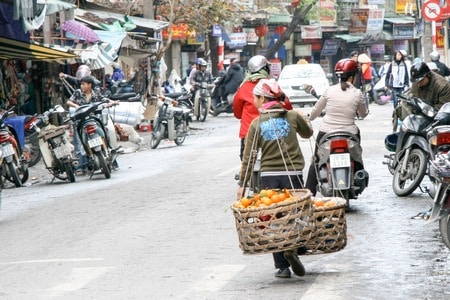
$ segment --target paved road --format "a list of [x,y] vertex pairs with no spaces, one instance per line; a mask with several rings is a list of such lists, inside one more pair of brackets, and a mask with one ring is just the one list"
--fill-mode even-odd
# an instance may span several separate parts
[[[344,250],[331,254],[302,257],[307,270],[307,276],[287,279],[275,278],[272,258],[268,255],[244,256],[239,249],[233,216],[228,208],[234,199],[236,188],[234,175],[239,169],[237,123],[231,115],[207,119],[205,123],[193,122],[191,133],[182,147],[166,143],[155,150],[146,149],[119,157],[121,168],[108,181],[101,176],[79,178],[73,184],[40,180],[30,186],[3,190],[0,214],[0,240],[3,246],[0,255],[0,298],[9,299],[245,299],[415,299],[450,299],[449,251],[440,240],[436,224],[426,226],[424,221],[410,218],[429,207],[431,199],[417,191],[411,197],[397,198],[391,190],[391,175],[381,163],[386,152],[382,142],[390,127],[390,107],[374,105],[367,119],[357,122],[361,126],[365,162],[370,175],[370,186],[359,199],[352,202],[352,211],[347,215],[349,243]],[[301,144],[305,156],[310,157],[312,142],[303,140]]]

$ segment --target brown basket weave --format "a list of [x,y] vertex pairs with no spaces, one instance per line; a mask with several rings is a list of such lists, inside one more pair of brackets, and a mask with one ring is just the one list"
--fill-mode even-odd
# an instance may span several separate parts
[[346,205],[346,200],[342,198],[334,197],[319,198],[325,202],[333,200],[338,204],[331,207],[322,207],[316,208],[314,205],[314,214],[313,212],[316,227],[314,237],[310,239],[306,246],[306,253],[301,254],[319,254],[335,252],[344,248],[347,244],[346,221],[345,213]]
[[296,201],[287,201],[266,207],[250,208],[242,209],[231,207],[234,215],[240,246],[244,254],[259,254],[283,251],[300,247],[305,246],[314,234],[313,209],[311,199],[311,192],[305,189],[289,191],[296,197]]

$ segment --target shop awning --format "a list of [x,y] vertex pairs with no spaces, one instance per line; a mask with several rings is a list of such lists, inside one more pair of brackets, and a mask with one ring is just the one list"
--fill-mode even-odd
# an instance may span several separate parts
[[78,43],[73,46],[73,51],[77,53],[80,57],[82,62],[89,65],[91,69],[95,70],[97,69],[101,69],[112,63],[118,57],[117,53],[117,49],[114,49],[109,43],[105,42],[98,42],[100,43],[92,44]]
[[[75,19],[82,21],[88,24],[92,24],[102,28],[97,24],[103,21],[98,18],[105,20],[108,19],[115,19],[120,21],[124,21],[124,15],[122,14],[115,13],[97,10],[91,10],[75,9]],[[130,19],[136,26],[144,28],[151,29],[156,31],[161,30],[168,27],[169,23],[164,21],[154,20],[146,18],[137,17],[129,16]],[[91,20],[95,17],[95,21]]]
[[70,53],[68,49],[56,46],[57,45],[46,45],[32,42],[28,43],[7,38],[3,37],[0,37],[0,59],[11,59],[34,60],[55,60],[77,58],[78,54]]
[[358,41],[362,40],[363,36],[358,36],[347,34],[335,34],[334,37],[337,38],[344,40],[349,43],[360,42]]
[[411,17],[407,17],[391,18],[386,18],[385,16],[384,21],[395,24],[413,24],[415,23],[415,19]]

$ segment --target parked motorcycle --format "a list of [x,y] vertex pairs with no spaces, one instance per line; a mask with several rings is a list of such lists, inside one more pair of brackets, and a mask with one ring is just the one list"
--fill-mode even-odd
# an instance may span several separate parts
[[118,148],[112,148],[111,145],[110,138],[115,137],[115,129],[106,110],[104,109],[108,101],[104,101],[100,102],[92,103],[80,106],[71,114],[70,118],[76,125],[76,129],[86,154],[88,161],[88,169],[91,170],[91,179],[95,171],[99,170],[104,174],[105,178],[110,178],[114,163],[118,154]]
[[41,158],[41,154],[39,149],[38,134],[38,129],[36,126],[37,114],[35,115],[19,115],[11,116],[7,117],[4,121],[8,126],[13,127],[17,135],[18,141],[22,149],[23,154],[28,163],[28,167],[31,167],[35,165],[39,162]]
[[75,182],[74,166],[76,166],[76,162],[73,153],[73,145],[69,142],[68,133],[69,125],[56,126],[50,123],[49,119],[52,114],[66,112],[60,105],[58,105],[38,116],[37,126],[39,127],[39,145],[46,168],[54,177],[52,181],[56,178],[64,181]]
[[23,154],[21,145],[18,141],[18,137],[14,127],[10,127],[5,123],[5,119],[14,111],[14,107],[2,113],[0,120],[0,176],[1,186],[4,186],[4,179],[14,183],[16,187],[19,187],[28,180],[29,174],[27,162]]
[[394,193],[399,196],[405,196],[409,195],[419,186],[427,172],[427,163],[430,156],[430,150],[427,138],[427,131],[432,123],[436,113],[433,107],[419,98],[407,98],[402,95],[397,96],[410,108],[412,113],[403,119],[400,131],[386,136],[385,141],[385,145],[386,149],[394,153],[384,156],[388,160],[382,163],[387,165],[390,172],[393,176],[393,182],[392,184]]
[[324,197],[341,197],[345,199],[348,207],[350,199],[356,199],[368,185],[369,181],[369,174],[363,167],[362,154],[362,150],[359,139],[357,136],[348,132],[341,131],[339,132],[331,132],[324,135],[320,140],[318,146],[318,161],[315,166],[318,176],[318,190]]
[[431,150],[431,155],[429,169],[430,174],[437,186],[432,208],[428,223],[439,221],[439,229],[444,242],[450,249],[450,152],[450,103],[446,103],[441,108],[434,118],[432,127],[427,135]]
[[155,116],[153,124],[153,130],[151,134],[150,146],[153,149],[157,148],[162,139],[167,139],[174,140],[176,145],[182,145],[184,142],[186,137],[189,124],[188,121],[189,114],[192,110],[188,108],[177,107],[177,101],[167,97],[163,97],[162,101],[158,101],[159,108]]

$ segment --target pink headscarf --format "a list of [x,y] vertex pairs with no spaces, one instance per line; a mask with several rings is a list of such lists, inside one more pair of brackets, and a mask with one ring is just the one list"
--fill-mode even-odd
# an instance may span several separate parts
[[259,96],[263,96],[273,100],[268,102],[263,105],[263,108],[267,109],[272,107],[277,104],[280,104],[284,109],[289,110],[293,110],[291,103],[278,84],[274,79],[261,79],[253,89],[253,94]]

